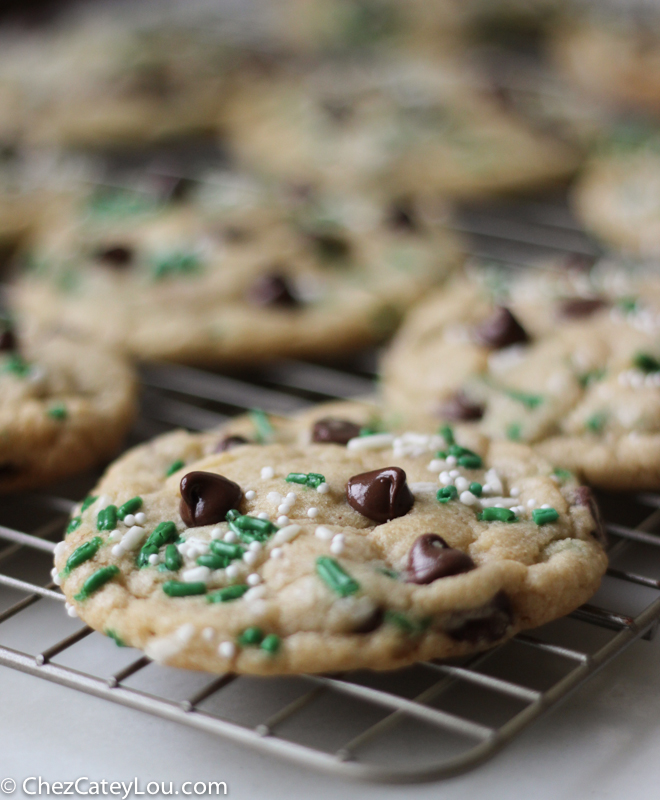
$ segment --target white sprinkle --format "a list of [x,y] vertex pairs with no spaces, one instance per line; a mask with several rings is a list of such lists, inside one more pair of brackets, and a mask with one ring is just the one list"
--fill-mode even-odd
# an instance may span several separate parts
[[282,502],[282,498],[281,493],[274,491],[268,493],[266,497],[267,501],[273,504],[279,504]]
[[122,548],[127,551],[129,550],[133,550],[140,546],[146,535],[146,529],[139,526],[133,526],[123,536],[121,543]]
[[330,529],[324,526],[318,526],[315,530],[315,535],[319,538],[323,540],[328,540],[332,538],[334,534]]
[[274,536],[272,540],[274,544],[279,545],[292,541],[301,531],[301,525],[291,524],[281,528]]
[[459,476],[455,481],[455,486],[459,493],[466,491],[470,487],[470,483],[465,477]]
[[202,630],[202,637],[205,641],[209,642],[213,640],[215,633],[214,629],[210,627],[207,627]]
[[117,557],[121,557],[124,553],[124,551],[121,545],[122,544],[117,544],[112,547],[111,552],[113,556]]
[[449,472],[450,477],[453,479],[454,479],[460,476],[460,471],[455,469]]
[[94,505],[96,506],[98,510],[101,510],[112,504],[112,499],[107,495],[103,495],[99,497]]
[[118,529],[114,529],[109,535],[108,537],[109,541],[113,542],[117,542],[121,539],[122,535],[120,531]]
[[330,546],[330,549],[333,554],[341,554],[345,548],[345,544],[344,537],[341,533],[334,536]]
[[258,541],[254,541],[249,544],[249,549],[250,551],[259,552],[262,548],[262,543]]
[[502,503],[498,503],[493,506],[496,508],[504,508],[504,505]]
[[211,540],[217,540],[221,538],[222,538],[223,534],[222,530],[218,527],[212,529],[210,533]]
[[289,517],[285,515],[282,515],[277,518],[277,524],[281,527],[285,527],[289,525],[290,523]]
[[297,499],[297,494],[293,492],[289,492],[286,496],[286,498],[285,498],[288,503],[293,504]]
[[482,492],[484,493],[488,493],[492,491],[492,487],[487,483],[486,483],[482,485]]
[[410,482],[409,487],[412,493],[414,494],[435,493],[437,489],[437,485],[431,482]]
[[66,547],[66,543],[63,539],[62,541],[58,542],[55,547],[54,550],[54,554],[57,558],[58,557],[62,554],[63,551]]
[[73,618],[78,617],[78,615],[76,609],[72,605],[68,605],[67,612],[68,616]]
[[257,518],[263,520],[267,520],[269,519],[269,515],[265,512],[259,512],[261,513],[257,514]]
[[289,503],[283,503],[278,506],[278,513],[282,515],[286,515],[291,512],[292,505]]
[[445,486],[449,485],[453,483],[453,479],[449,472],[444,471],[439,474],[439,481]]
[[517,501],[513,498],[507,497],[507,498],[500,496],[486,498],[480,497],[480,503],[482,508],[493,507],[497,507],[504,508],[502,507],[510,508],[517,505]]
[[322,483],[316,488],[317,493],[321,494],[325,494],[329,492],[330,488],[328,484],[326,483]]
[[317,518],[318,514],[318,509],[315,507],[310,507],[307,512],[307,516],[311,519]]
[[55,585],[60,586],[61,586],[61,579],[59,575],[56,570],[54,570],[54,574],[52,576],[52,580]]
[[517,487],[512,487],[509,492],[510,496],[514,497],[518,497],[519,496],[521,492],[519,488]]
[[552,507],[550,505],[546,503],[547,504],[542,504],[540,508],[543,509],[548,509]]
[[218,650],[218,654],[222,657],[228,659],[232,659],[235,655],[236,651],[236,647],[234,643],[230,641],[224,641],[219,645]]
[[427,468],[429,471],[436,472],[442,470],[445,465],[444,459],[440,460],[441,459],[434,459],[428,464]]
[[208,567],[202,566],[197,566],[186,570],[181,573],[182,580],[185,582],[190,583],[201,581],[202,582],[207,582],[211,575],[211,571]]
[[282,557],[283,552],[282,548],[276,547],[270,553],[270,557],[274,559],[278,559]]
[[146,522],[147,518],[145,513],[143,512],[139,512],[133,516],[135,516],[135,523],[139,525],[144,525]]
[[536,499],[529,499],[527,502],[527,506],[528,508],[532,508],[536,506]]
[[231,580],[237,578],[240,572],[239,567],[235,564],[230,564],[225,571],[227,578]]
[[250,566],[252,566],[256,562],[258,557],[257,554],[252,551],[248,551],[244,553],[242,558],[243,562]]
[[234,531],[229,530],[224,534],[223,539],[225,542],[232,543],[236,542],[238,537]]
[[446,464],[450,466],[455,466],[457,463],[457,458],[451,455],[446,458]]
[[266,480],[274,478],[275,473],[273,467],[267,466],[262,468],[260,474],[262,479]]
[[250,501],[254,500],[256,496],[256,492],[253,490],[249,490],[245,492],[245,496],[246,500]]
[[366,436],[362,436],[354,438],[348,441],[347,445],[347,449],[351,451],[374,450],[380,450],[391,446],[394,441],[394,435],[390,433],[382,433]]
[[260,575],[256,573],[251,573],[253,574],[248,575],[246,580],[247,584],[251,586],[255,586],[261,583],[261,579]]
[[149,563],[152,565],[157,565],[159,562],[159,555],[160,554],[156,553],[154,554],[150,554],[148,558]]
[[243,595],[243,599],[249,602],[262,599],[266,593],[266,587],[264,584],[255,586],[250,589]]
[[460,502],[464,504],[469,506],[473,506],[479,504],[479,498],[469,491],[463,491],[459,497]]
[[129,527],[132,527],[135,523],[135,516],[132,514],[127,514],[123,519],[124,524]]

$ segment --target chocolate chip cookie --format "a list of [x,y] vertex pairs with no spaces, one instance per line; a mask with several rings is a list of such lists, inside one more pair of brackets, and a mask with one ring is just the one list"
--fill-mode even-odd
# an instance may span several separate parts
[[443,421],[455,422],[461,431],[472,430],[490,438],[529,442],[556,467],[573,471],[591,483],[613,489],[657,489],[660,485],[660,351],[658,347],[658,326],[660,319],[660,285],[653,271],[625,269],[604,262],[592,270],[562,275],[554,272],[512,280],[508,285],[466,279],[455,282],[449,291],[430,298],[412,313],[384,360],[384,398],[392,411],[401,413],[405,424],[434,426]]
[[369,407],[349,404],[323,408],[290,423],[262,418],[238,423],[243,433],[168,434],[125,454],[108,471],[91,496],[76,508],[65,538],[56,548],[54,577],[66,594],[69,612],[123,644],[137,647],[162,664],[218,672],[273,674],[334,671],[358,668],[391,669],[425,659],[460,655],[488,648],[522,630],[572,611],[596,590],[607,563],[591,493],[568,476],[555,474],[550,464],[524,444],[503,441],[473,449],[447,425],[436,435],[364,426]]

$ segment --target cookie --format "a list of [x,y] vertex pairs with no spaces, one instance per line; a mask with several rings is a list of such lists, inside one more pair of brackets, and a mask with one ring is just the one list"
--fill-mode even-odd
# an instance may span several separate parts
[[660,284],[654,272],[634,271],[605,263],[581,274],[555,272],[511,280],[508,285],[467,279],[456,281],[447,292],[430,297],[412,313],[383,361],[384,401],[408,423],[433,427],[443,421],[456,421],[459,431],[471,429],[493,439],[520,440],[531,444],[556,467],[573,471],[592,484],[611,489],[657,489],[660,485],[660,351],[658,347],[658,326],[660,319]]
[[[260,417],[254,429],[240,428],[247,436],[220,431],[205,434],[171,433],[126,453],[107,472],[91,496],[75,509],[65,540],[56,546],[54,577],[67,597],[68,611],[122,644],[138,647],[155,660],[173,666],[221,673],[292,674],[364,668],[390,670],[421,660],[463,655],[488,648],[523,630],[570,612],[594,593],[607,566],[601,533],[590,491],[569,477],[553,475],[552,466],[522,443],[496,442],[473,451],[447,427],[441,435],[360,429],[371,408],[346,403],[288,423]],[[270,443],[256,443],[256,434]]]
[[260,184],[238,176],[220,174],[192,187],[183,180],[167,186],[167,198],[148,192],[101,189],[56,212],[24,256],[25,271],[10,295],[17,308],[29,319],[46,328],[56,327],[74,335],[94,338],[143,359],[164,359],[200,363],[250,363],[277,356],[320,356],[349,351],[373,343],[391,331],[403,311],[463,259],[456,238],[407,199],[380,204],[357,197],[335,202],[305,196],[298,205],[290,205]]
[[68,340],[64,337],[52,335],[47,337],[19,336],[7,319],[0,320],[0,493],[34,488],[64,478],[107,460],[116,453],[133,420],[136,410],[136,386],[133,371],[121,358],[98,347]]
[[586,228],[609,246],[637,256],[656,257],[660,252],[660,136],[656,130],[638,126],[629,126],[608,137],[607,143],[588,161],[572,191],[572,203],[577,216]]
[[288,79],[254,81],[231,99],[222,124],[230,146],[238,158],[267,174],[303,183],[313,183],[340,189],[377,186],[396,193],[427,192],[462,198],[490,192],[524,188],[567,177],[577,165],[571,148],[530,129],[523,121],[502,110],[499,105],[476,87],[475,80],[453,62],[425,61],[391,57],[386,60],[324,65]]
[[632,8],[624,4],[620,8],[621,13],[612,13],[613,9],[607,5],[577,19],[571,19],[558,27],[550,43],[551,57],[559,70],[584,92],[607,103],[613,110],[649,112],[653,114],[660,112],[660,36],[658,24],[660,18],[654,5],[632,4]]

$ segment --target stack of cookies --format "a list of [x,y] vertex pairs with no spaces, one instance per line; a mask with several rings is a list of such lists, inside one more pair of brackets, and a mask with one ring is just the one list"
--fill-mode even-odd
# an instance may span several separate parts
[[[0,58],[0,135],[8,151],[0,172],[0,235],[8,253],[7,314],[0,331],[0,491],[34,488],[107,461],[119,451],[136,412],[135,362],[157,361],[245,371],[278,358],[333,359],[385,342],[377,399],[320,406],[290,419],[256,413],[206,433],[171,432],[125,452],[108,467],[92,493],[78,501],[56,554],[52,578],[66,596],[68,614],[162,663],[193,669],[266,675],[366,668],[382,670],[479,651],[572,611],[593,596],[607,567],[605,536],[592,490],[660,489],[660,283],[652,258],[660,248],[654,187],[660,176],[649,119],[631,149],[613,145],[631,107],[655,114],[653,91],[633,77],[654,60],[626,43],[615,80],[602,80],[597,54],[607,47],[582,31],[598,24],[551,0],[536,5],[374,0],[288,0],[256,19],[247,4],[234,19],[205,9],[157,19],[146,8],[119,22],[107,9],[61,17],[56,25],[17,36],[8,27]],[[454,221],[459,203],[566,185],[583,166],[571,195],[584,223],[625,256],[612,253],[587,266],[554,259],[522,271],[469,263]],[[475,63],[522,43],[562,91],[547,103],[512,102]]]

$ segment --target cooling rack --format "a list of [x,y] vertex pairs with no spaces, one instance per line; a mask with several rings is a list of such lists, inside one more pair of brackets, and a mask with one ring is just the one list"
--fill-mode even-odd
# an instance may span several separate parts
[[[495,754],[536,719],[546,714],[637,639],[653,637],[660,614],[660,494],[600,496],[610,540],[610,568],[596,597],[571,615],[476,656],[452,661],[423,663],[397,672],[332,674],[286,678],[258,678],[185,672],[157,665],[133,649],[122,648],[65,614],[62,594],[49,580],[54,543],[61,537],[68,511],[92,486],[98,475],[90,474],[44,492],[3,499],[0,508],[0,664],[35,676],[246,745],[263,752],[348,777],[379,781],[408,782],[443,778],[467,770]],[[323,365],[283,360],[248,375],[218,374],[180,366],[150,364],[142,367],[142,407],[131,444],[180,425],[195,431],[219,424],[232,415],[253,407],[284,414],[318,401],[367,395],[373,391],[376,353],[361,353],[349,362]],[[576,259],[594,255],[594,247],[571,218],[563,199],[546,198],[464,209],[453,226],[467,234],[471,258],[534,266],[548,256]]]

